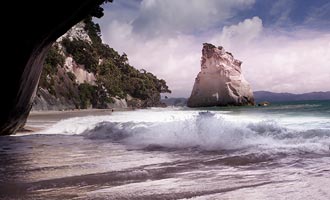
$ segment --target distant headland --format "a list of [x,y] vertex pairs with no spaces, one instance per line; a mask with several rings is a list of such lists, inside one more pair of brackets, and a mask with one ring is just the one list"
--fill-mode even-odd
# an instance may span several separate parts
[[299,94],[287,93],[278,93],[266,91],[258,91],[254,92],[254,95],[256,102],[266,101],[273,102],[278,102],[295,101],[299,101],[318,100],[330,100],[330,91],[324,92],[312,92]]
[[[267,91],[256,91],[252,93],[254,93],[254,97],[255,101],[259,103],[264,101],[272,103],[277,102],[285,102],[304,101],[308,101],[329,100],[330,102],[330,91],[324,92],[312,92],[299,94],[287,93],[278,93]],[[174,98],[169,98],[161,100],[164,103],[168,106],[186,106],[188,98],[184,98],[184,97],[177,98],[173,97]]]

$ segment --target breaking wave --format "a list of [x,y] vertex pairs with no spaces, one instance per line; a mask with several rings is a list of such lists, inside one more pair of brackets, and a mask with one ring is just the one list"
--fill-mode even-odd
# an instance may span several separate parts
[[275,121],[270,120],[254,122],[231,120],[222,114],[217,114],[209,112],[198,112],[190,117],[180,118],[170,120],[138,121],[110,121],[103,118],[92,118],[72,119],[63,121],[58,124],[56,128],[56,133],[68,133],[82,135],[87,138],[92,139],[105,140],[126,145],[131,148],[139,148],[144,149],[153,146],[176,149],[193,148],[197,148],[203,150],[230,150],[249,149],[258,151],[263,150],[269,150],[272,152],[302,152],[329,153],[330,141],[330,129],[312,129],[302,130],[286,128]]

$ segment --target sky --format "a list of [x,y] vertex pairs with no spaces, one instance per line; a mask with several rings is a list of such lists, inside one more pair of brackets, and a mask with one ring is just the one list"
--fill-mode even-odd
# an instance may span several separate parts
[[235,58],[242,61],[242,73],[251,86],[253,91],[263,90],[277,92],[303,93],[317,91],[330,91],[330,1],[326,0],[114,0],[113,3],[103,4],[104,16],[100,19],[94,19],[101,27],[102,40],[121,54],[125,52],[128,56],[129,63],[139,69],[145,69],[153,73],[159,78],[166,80],[167,84],[172,91],[169,97],[189,97],[196,77],[200,69],[200,64],[202,45],[205,42],[224,47],[226,51],[231,52]]

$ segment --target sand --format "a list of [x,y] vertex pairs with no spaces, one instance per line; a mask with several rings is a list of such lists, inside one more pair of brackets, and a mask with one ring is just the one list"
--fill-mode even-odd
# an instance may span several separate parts
[[110,115],[114,112],[123,111],[131,111],[135,109],[131,108],[116,108],[114,109],[91,109],[77,110],[55,111],[31,111],[29,115],[26,123],[24,127],[17,132],[16,135],[19,134],[26,134],[30,132],[35,132],[43,130],[44,128],[57,122],[61,120],[76,117],[82,117],[92,115],[97,116],[106,115]]

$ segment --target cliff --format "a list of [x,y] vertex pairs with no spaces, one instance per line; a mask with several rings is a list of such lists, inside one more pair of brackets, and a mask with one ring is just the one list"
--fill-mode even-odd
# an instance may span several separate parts
[[[101,17],[103,15],[102,8],[98,5],[112,0],[58,0],[56,1],[8,1],[4,4],[3,9],[9,12],[1,12],[2,19],[6,19],[3,24],[4,29],[3,33],[3,37],[6,42],[2,43],[2,48],[7,50],[2,53],[2,62],[11,64],[2,68],[2,73],[6,78],[0,79],[0,89],[3,95],[0,116],[0,135],[6,135],[14,133],[24,125],[32,105],[33,100],[41,72],[43,63],[46,55],[53,42],[78,22],[89,16]],[[13,17],[16,13],[24,17]]]
[[242,62],[235,59],[231,53],[225,51],[224,47],[216,47],[212,44],[204,43],[203,45],[201,63],[201,70],[198,74],[190,97],[188,100],[187,105],[191,107],[225,106],[234,105],[232,106],[250,105],[254,105],[254,99],[252,90],[249,84],[242,75],[241,66]]
[[126,53],[121,55],[107,45],[102,43],[99,25],[93,22],[91,18],[87,18],[73,27],[57,40],[52,46],[46,57],[38,88],[37,95],[34,100],[32,110],[60,110],[75,109],[98,108],[115,108],[163,106],[160,100],[160,93],[166,92],[170,92],[164,80],[159,79],[151,73],[144,70],[139,71],[129,64]]

